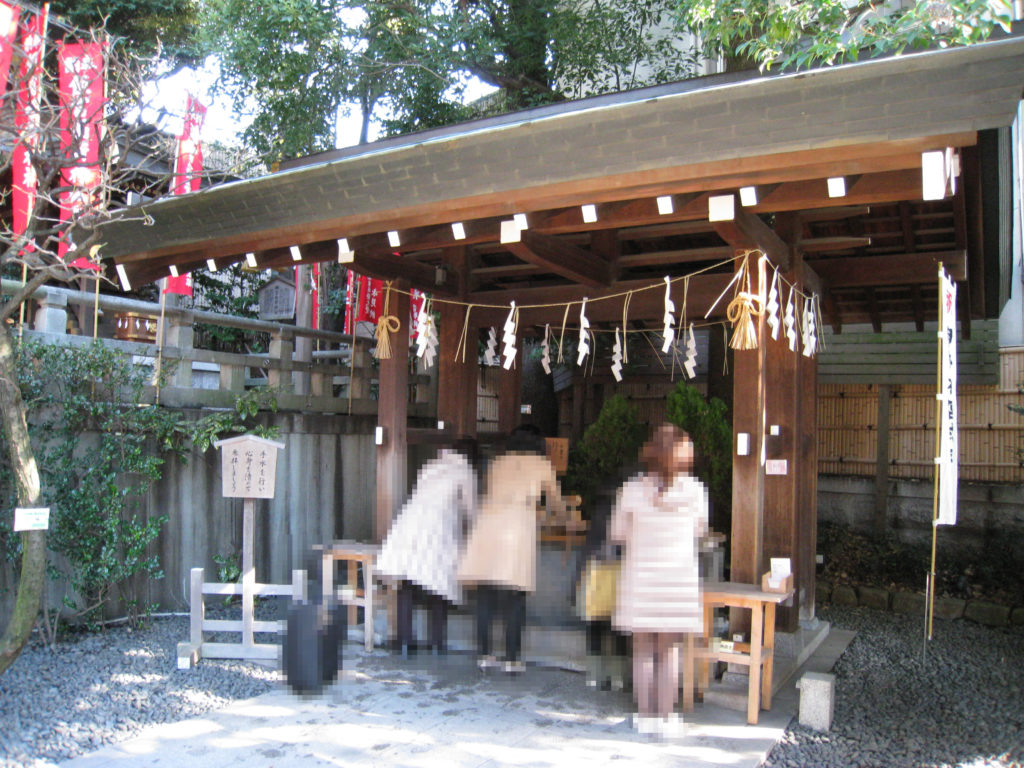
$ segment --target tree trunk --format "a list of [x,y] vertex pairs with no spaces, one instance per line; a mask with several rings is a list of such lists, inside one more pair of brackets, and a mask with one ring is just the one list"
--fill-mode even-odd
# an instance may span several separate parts
[[[38,507],[40,503],[40,478],[35,456],[29,437],[26,419],[26,409],[19,387],[16,368],[16,353],[9,326],[0,323],[0,416],[17,485],[19,506]],[[22,531],[21,573],[14,611],[0,639],[0,675],[16,660],[29,637],[38,615],[44,587],[46,550],[45,531]]]

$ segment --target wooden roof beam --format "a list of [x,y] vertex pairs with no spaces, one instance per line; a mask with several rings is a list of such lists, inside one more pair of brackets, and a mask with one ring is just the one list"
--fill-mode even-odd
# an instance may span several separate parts
[[729,245],[738,250],[758,249],[764,252],[775,266],[784,271],[790,270],[792,263],[792,253],[788,244],[756,215],[749,213],[747,209],[736,208],[734,220],[713,222],[714,229]]
[[520,242],[505,243],[508,250],[523,261],[540,266],[576,283],[596,288],[609,286],[612,282],[612,266],[602,258],[590,252],[562,242],[552,237],[539,234],[531,230],[520,231]]
[[937,282],[937,264],[941,260],[956,281],[963,282],[966,278],[966,254],[962,251],[947,251],[943,252],[861,257],[842,257],[809,261],[810,265],[829,286],[838,288],[920,284],[933,284]]

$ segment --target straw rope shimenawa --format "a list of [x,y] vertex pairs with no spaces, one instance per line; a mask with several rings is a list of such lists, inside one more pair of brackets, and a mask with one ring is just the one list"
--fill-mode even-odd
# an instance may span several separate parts
[[[706,320],[731,287],[735,294],[727,307],[727,321],[694,324],[695,329],[721,323],[726,327],[727,343],[732,349],[757,349],[758,341],[754,320],[763,314],[763,290],[752,290],[750,259],[751,255],[764,262],[765,272],[770,265],[764,253],[756,249],[746,251],[688,274],[670,279],[669,283],[684,282],[683,307],[687,303],[690,278],[694,277],[737,262],[742,262],[722,294],[713,302],[705,315]],[[628,318],[629,303],[634,294],[665,287],[663,280],[647,286],[614,293],[599,297],[560,302],[516,305],[516,312],[559,307],[564,307],[563,320],[558,338],[558,363],[563,362],[563,341],[566,330],[571,328],[567,322],[571,306],[579,304],[623,299],[623,333],[648,333],[643,330],[627,329],[624,324]],[[392,354],[389,334],[399,330],[401,325],[398,317],[388,314],[391,291],[412,296],[411,291],[400,289],[388,282],[383,314],[377,322],[376,335],[378,346],[375,356],[379,359],[389,358]],[[488,309],[509,309],[505,304],[472,303],[435,296],[431,298],[434,304],[446,304],[465,308],[464,322],[454,360],[464,360],[468,341],[471,311],[475,308]],[[805,301],[812,301],[811,297],[779,273],[779,279],[789,285],[791,290]],[[729,324],[734,326],[732,337],[727,336]],[[603,332],[599,329],[588,329],[591,334]]]
[[401,327],[399,317],[389,314],[392,285],[390,280],[386,285],[385,301],[383,311],[378,320],[375,335],[377,343],[374,354],[377,359],[390,359],[392,354],[390,334],[398,331]]
[[733,298],[727,308],[727,319],[734,324],[734,333],[729,346],[735,350],[749,350],[758,348],[758,340],[753,318],[763,315],[763,300],[760,292],[752,292],[749,260],[750,252],[742,254],[742,260],[739,271],[740,277],[736,282],[736,290]]

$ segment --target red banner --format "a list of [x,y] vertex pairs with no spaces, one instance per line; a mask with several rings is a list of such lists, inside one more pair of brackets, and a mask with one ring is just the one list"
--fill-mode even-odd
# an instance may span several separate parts
[[[187,98],[186,111],[182,132],[178,138],[177,153],[175,161],[175,170],[171,187],[171,194],[178,195],[199,190],[201,184],[202,156],[200,137],[206,114],[206,107],[190,94]],[[194,294],[191,273],[167,278],[163,292],[190,296]]]
[[[97,192],[102,182],[102,169],[100,163],[100,140],[105,101],[104,64],[106,46],[101,43],[62,43],[58,51],[61,145],[66,164],[61,170],[61,185],[67,188],[60,195],[60,221],[72,223],[78,215],[89,210],[95,204]],[[98,270],[100,266],[81,255],[70,264],[78,268]],[[69,238],[61,238],[58,248],[58,257],[64,259],[71,244]]]
[[351,270],[347,270],[346,277],[345,310],[343,332],[350,335],[353,331],[354,310],[357,297],[355,296],[357,288],[358,281],[356,273]]
[[[346,283],[346,298],[344,324],[344,334],[353,333],[353,320],[376,323],[382,313],[385,294],[384,281],[357,275],[354,271],[348,269]],[[413,288],[410,292],[410,315],[409,319],[410,339],[416,340],[416,322],[421,308],[426,297],[425,293]]]
[[201,133],[207,109],[189,93],[187,99],[186,113],[182,132],[178,138],[178,146],[171,194],[178,195],[200,190],[202,165]]
[[14,49],[17,40],[18,24],[20,13],[20,8],[0,1],[0,95],[6,93]]
[[17,137],[12,158],[12,223],[15,236],[27,233],[35,205],[37,188],[37,176],[33,162],[32,154],[39,141],[40,115],[39,111],[42,89],[42,70],[48,13],[48,4],[44,4],[39,14],[23,20],[21,43],[23,56],[19,70],[15,119]]

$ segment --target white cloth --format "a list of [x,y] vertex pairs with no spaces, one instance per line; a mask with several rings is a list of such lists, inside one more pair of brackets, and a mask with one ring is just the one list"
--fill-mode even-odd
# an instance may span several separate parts
[[439,456],[422,467],[412,495],[392,524],[375,564],[375,570],[382,578],[396,580],[405,579],[454,603],[462,603],[462,593],[456,575],[464,540],[464,531],[476,513],[476,476],[468,460],[454,451],[445,451]]
[[609,537],[625,544],[615,614],[612,621],[616,629],[627,632],[702,632],[703,619],[699,588],[697,540],[707,530],[708,510],[707,491],[700,481],[689,475],[679,475],[662,492],[656,476],[647,474],[628,481],[621,489],[611,522]]

